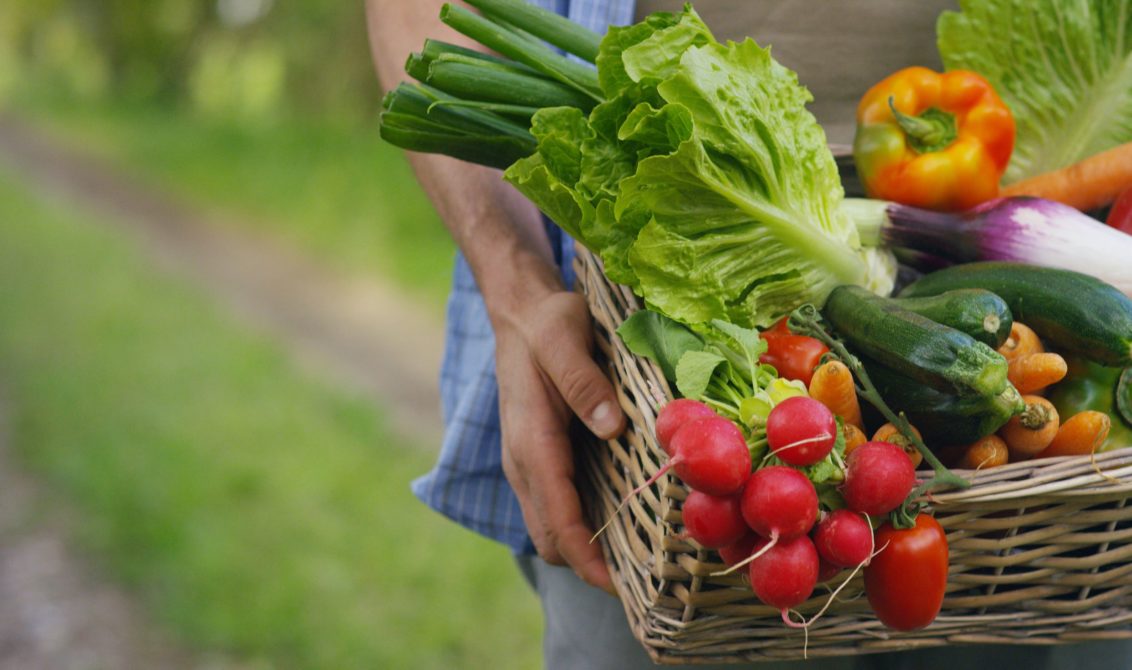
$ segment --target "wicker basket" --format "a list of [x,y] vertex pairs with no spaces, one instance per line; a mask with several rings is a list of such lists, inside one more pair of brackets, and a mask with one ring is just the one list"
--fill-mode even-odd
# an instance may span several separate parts
[[[710,575],[724,568],[717,554],[681,539],[681,503],[687,491],[675,477],[666,474],[623,509],[602,536],[603,548],[634,634],[657,663],[734,662],[802,658],[804,644],[811,658],[963,643],[1043,644],[1132,637],[1132,460],[1132,448],[1104,453],[1095,458],[1071,457],[1013,464],[979,472],[960,472],[974,481],[969,490],[937,496],[933,511],[947,533],[951,551],[949,582],[942,612],[929,628],[909,633],[894,633],[877,621],[864,598],[860,577],[839,594],[838,600],[809,630],[807,642],[802,632],[784,627],[778,612],[760,603],[739,573],[719,578]],[[629,289],[607,282],[594,255],[580,248],[577,263],[578,279],[596,322],[596,339],[630,425],[619,440],[585,445],[580,451],[580,483],[592,524],[603,525],[626,494],[658,471],[666,457],[653,438],[658,401],[672,394],[657,366],[628,352],[614,332],[619,323],[641,305]],[[823,607],[829,594],[820,589],[799,610],[808,617]]]

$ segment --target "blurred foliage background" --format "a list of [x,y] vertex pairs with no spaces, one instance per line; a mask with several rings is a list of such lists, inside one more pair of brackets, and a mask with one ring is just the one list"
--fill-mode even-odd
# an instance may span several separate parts
[[248,226],[256,219],[289,242],[305,247],[336,269],[388,275],[439,307],[447,288],[453,247],[429,205],[415,191],[402,155],[376,137],[376,117],[383,93],[376,81],[370,59],[362,4],[315,0],[53,0],[11,0],[0,6],[0,108],[16,109],[83,147],[134,171],[140,181],[245,215]]
[[[0,154],[0,398],[10,419],[9,451],[76,520],[74,541],[97,568],[135,594],[152,620],[193,652],[230,658],[236,666],[257,668],[528,667],[538,666],[540,619],[536,602],[505,549],[441,519],[410,496],[407,482],[430,467],[437,447],[391,431],[387,417],[397,410],[305,372],[282,344],[249,328],[202,287],[164,271],[127,232],[79,204],[52,197]],[[204,212],[223,212],[222,222],[274,237],[331,270],[392,284],[440,316],[454,251],[446,233],[418,190],[401,153],[379,142],[375,120],[382,94],[370,64],[362,3],[327,0],[6,0],[0,4],[0,114],[28,123],[75,152],[112,165],[140,188],[168,194]]]
[[323,0],[291,0],[277,5],[271,0],[9,0],[0,11],[0,70],[9,73],[3,84],[7,90],[34,79],[41,92],[75,103],[109,99],[189,107],[200,112],[240,116],[261,121],[295,114],[355,122],[367,120],[380,97],[370,66],[361,3],[330,2]]

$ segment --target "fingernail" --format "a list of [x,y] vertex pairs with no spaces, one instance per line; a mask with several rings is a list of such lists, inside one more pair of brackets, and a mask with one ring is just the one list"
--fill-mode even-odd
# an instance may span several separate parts
[[613,402],[609,401],[604,401],[597,406],[591,414],[589,424],[592,430],[597,434],[601,436],[610,436],[618,429],[619,418]]

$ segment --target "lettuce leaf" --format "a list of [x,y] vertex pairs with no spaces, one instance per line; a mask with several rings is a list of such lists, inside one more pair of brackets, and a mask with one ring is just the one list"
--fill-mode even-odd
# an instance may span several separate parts
[[685,111],[691,122],[676,151],[656,154],[639,162],[636,174],[622,182],[617,204],[619,212],[638,204],[652,213],[652,220],[642,229],[630,251],[630,264],[640,280],[641,293],[648,303],[678,320],[694,323],[720,318],[742,326],[767,326],[778,316],[807,301],[820,304],[836,284],[864,283],[865,269],[856,228],[837,208],[843,196],[837,169],[820,126],[804,106],[811,99],[794,74],[774,61],[768,52],[749,40],[734,45],[713,44],[686,50],[677,70],[657,86],[667,105],[656,113],[673,107]]
[[849,283],[891,289],[895,265],[872,262],[876,254],[863,250],[855,224],[840,210],[843,194],[837,168],[821,128],[805,106],[812,98],[793,74],[752,41],[719,44],[693,9],[688,5],[681,14],[654,14],[640,24],[609,30],[597,58],[599,82],[607,99],[588,115],[548,108],[535,114],[532,131],[540,143],[537,153],[510,166],[504,177],[601,258],[609,279],[632,287],[650,308],[701,331],[716,318],[747,328],[765,326],[803,302],[821,304],[835,285]]
[[1063,1],[1056,0],[961,0],[959,12],[942,12],[937,25],[938,47],[946,69],[972,69],[986,77],[1011,109],[1017,123],[1017,142],[1003,182],[1007,183],[1070,165],[1088,156],[1132,140],[1132,0]]

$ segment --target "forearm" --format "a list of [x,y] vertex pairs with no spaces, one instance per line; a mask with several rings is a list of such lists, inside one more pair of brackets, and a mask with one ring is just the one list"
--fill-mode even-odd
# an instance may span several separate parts
[[[499,171],[465,163],[439,155],[409,153],[409,159],[420,183],[473,270],[493,321],[516,318],[526,305],[561,287],[551,250],[537,209],[501,179]],[[409,3],[402,0],[367,0],[367,17],[372,55],[379,78],[386,89],[406,78],[402,66],[410,52],[419,48],[427,36],[471,46],[467,40],[442,24],[438,18],[442,0],[421,0]]]
[[[585,299],[563,288],[547,236],[537,209],[501,179],[500,172],[435,155],[409,154],[419,180],[468,261],[484,299],[495,333],[502,468],[518,499],[528,531],[541,556],[553,563],[568,562],[587,582],[608,589],[611,583],[599,546],[589,541],[593,531],[586,525],[576,487],[573,452],[568,427],[575,414],[596,434],[609,440],[622,430],[624,422],[613,388],[592,358],[593,331]],[[409,53],[429,36],[463,43],[438,23],[440,0],[367,0],[367,15],[372,51],[379,76],[387,88],[404,78],[401,67]]]

